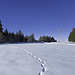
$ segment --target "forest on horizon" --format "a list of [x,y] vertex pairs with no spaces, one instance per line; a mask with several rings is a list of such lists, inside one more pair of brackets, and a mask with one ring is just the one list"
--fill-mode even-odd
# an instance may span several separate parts
[[25,42],[56,42],[58,41],[53,38],[55,37],[47,36],[40,36],[39,40],[36,40],[34,36],[34,34],[31,34],[29,37],[28,35],[24,36],[24,35],[21,31],[20,29],[18,33],[17,31],[15,35],[14,32],[8,32],[7,28],[3,33],[2,23],[1,25],[1,19],[0,22],[0,43],[12,43]]

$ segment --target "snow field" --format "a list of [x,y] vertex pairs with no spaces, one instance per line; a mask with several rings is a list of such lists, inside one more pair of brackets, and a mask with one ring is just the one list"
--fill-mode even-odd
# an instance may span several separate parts
[[0,75],[32,75],[30,74],[35,75],[75,75],[75,45],[70,43],[31,43],[31,44],[29,43],[27,44],[14,44],[0,45]]

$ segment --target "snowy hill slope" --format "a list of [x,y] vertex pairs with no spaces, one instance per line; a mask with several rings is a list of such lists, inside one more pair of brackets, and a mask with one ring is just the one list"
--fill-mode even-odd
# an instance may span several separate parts
[[69,43],[28,43],[26,44],[5,44],[0,45],[0,75],[75,75],[75,44]]

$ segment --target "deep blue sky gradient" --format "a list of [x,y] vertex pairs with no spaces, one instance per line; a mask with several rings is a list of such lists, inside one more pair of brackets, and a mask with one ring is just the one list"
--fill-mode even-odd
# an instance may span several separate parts
[[7,28],[9,32],[15,32],[15,33],[19,31],[20,28],[21,30],[22,31],[24,35],[29,35],[33,33],[34,33],[36,39],[38,39],[40,36],[45,35],[52,36],[56,39],[58,40],[58,30],[60,26],[61,31],[60,35],[61,39],[61,41],[67,41],[69,34],[75,26],[75,0],[0,0],[0,18],[2,22],[4,30]]

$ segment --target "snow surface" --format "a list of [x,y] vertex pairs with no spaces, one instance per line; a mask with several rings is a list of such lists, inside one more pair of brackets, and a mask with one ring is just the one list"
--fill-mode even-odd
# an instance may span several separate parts
[[0,44],[0,75],[75,75],[75,44],[73,43],[24,43],[20,44]]

